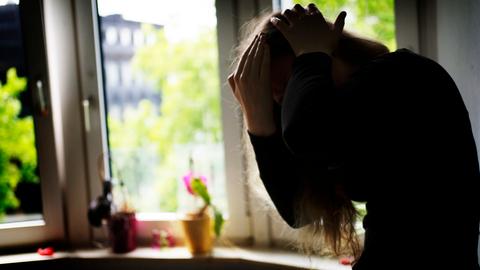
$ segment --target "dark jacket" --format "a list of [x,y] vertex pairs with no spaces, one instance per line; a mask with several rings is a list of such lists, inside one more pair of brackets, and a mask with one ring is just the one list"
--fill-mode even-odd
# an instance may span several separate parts
[[296,58],[281,109],[281,128],[275,135],[268,137],[250,136],[262,180],[279,213],[290,226],[303,226],[295,222],[294,204],[296,196],[307,181],[321,181],[341,184],[351,200],[367,203],[367,214],[363,221],[365,232],[364,252],[353,269],[478,269],[477,249],[479,233],[480,199],[480,178],[477,153],[468,113],[455,83],[445,70],[435,62],[404,49],[400,49],[376,58],[360,68],[342,88],[335,88],[331,77],[331,58],[323,53],[309,53]]

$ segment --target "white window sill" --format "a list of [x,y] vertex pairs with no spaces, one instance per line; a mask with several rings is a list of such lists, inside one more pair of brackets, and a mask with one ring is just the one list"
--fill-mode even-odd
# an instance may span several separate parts
[[[52,256],[41,256],[35,253],[31,253],[0,256],[0,265],[48,260],[53,260],[65,258],[83,259],[87,260],[92,259],[110,259],[115,258],[115,263],[122,264],[121,258],[130,259],[169,261],[175,261],[181,264],[181,260],[193,260],[218,259],[224,262],[233,261],[231,262],[239,261],[268,264],[266,265],[292,267],[302,269],[341,270],[351,269],[351,267],[342,265],[335,259],[315,257],[309,257],[289,251],[273,249],[261,249],[230,247],[226,248],[222,247],[216,247],[211,255],[193,256],[183,247],[159,249],[145,248],[141,247],[132,252],[124,254],[114,254],[106,249],[83,250],[68,252],[57,252]],[[115,268],[112,264],[112,269]]]

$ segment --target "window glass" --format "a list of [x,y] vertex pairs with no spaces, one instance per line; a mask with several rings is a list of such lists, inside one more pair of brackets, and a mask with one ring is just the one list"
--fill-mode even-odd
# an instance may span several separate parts
[[31,220],[42,219],[42,206],[40,180],[37,162],[37,152],[35,142],[35,137],[32,94],[27,88],[26,68],[24,58],[24,49],[19,10],[18,1],[0,1],[0,127],[0,223],[4,223]]
[[[113,177],[124,183],[134,207],[141,212],[172,212],[189,209],[196,204],[184,186],[183,177],[191,170],[196,174],[205,176],[215,204],[226,214],[224,158],[220,108],[220,85],[218,75],[218,57],[215,6],[214,0],[190,0],[181,2],[187,9],[180,8],[176,2],[155,0],[97,0],[101,30],[113,28],[121,32],[122,48],[112,46],[106,38],[101,40],[103,61],[105,67],[108,137]],[[114,76],[108,65],[112,62],[121,63],[122,91],[116,90],[116,85],[107,82],[117,80],[108,77]]]

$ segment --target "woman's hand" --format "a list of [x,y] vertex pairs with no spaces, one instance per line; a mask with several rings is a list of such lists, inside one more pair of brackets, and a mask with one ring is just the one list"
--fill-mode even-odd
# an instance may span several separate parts
[[340,38],[344,26],[346,14],[344,11],[339,14],[332,28],[325,20],[325,19],[321,13],[314,4],[309,4],[307,10],[298,4],[292,9],[287,9],[281,14],[287,19],[288,23],[283,21],[276,17],[272,17],[271,21],[274,25],[285,37],[289,42],[297,57],[298,55],[313,52],[323,52],[330,55],[336,47]]
[[229,76],[228,81],[235,97],[240,104],[242,110],[246,121],[248,131],[253,134],[259,136],[268,136],[274,134],[276,130],[273,114],[273,100],[271,87],[270,68],[270,55],[269,48],[263,35],[257,35],[242,56],[237,68],[235,72]]

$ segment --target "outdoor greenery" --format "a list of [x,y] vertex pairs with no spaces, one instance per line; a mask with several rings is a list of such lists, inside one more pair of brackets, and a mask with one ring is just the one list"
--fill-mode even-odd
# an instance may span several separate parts
[[[127,110],[122,121],[109,116],[110,146],[113,153],[114,173],[118,177],[123,178],[132,195],[134,204],[144,211],[152,210],[173,211],[178,210],[178,182],[185,171],[182,171],[182,164],[188,164],[188,149],[197,144],[217,144],[221,142],[220,101],[216,34],[213,28],[199,35],[197,39],[174,42],[167,39],[163,29],[154,29],[145,25],[144,29],[145,35],[155,34],[157,42],[139,49],[134,58],[135,70],[152,82],[161,94],[162,100],[159,114],[150,100],[143,100],[136,109]],[[152,200],[157,200],[158,205],[142,204],[141,186],[151,185],[158,195]]]
[[37,159],[35,143],[33,118],[31,116],[20,118],[18,116],[21,110],[21,103],[18,98],[20,93],[26,89],[27,79],[17,77],[16,70],[12,68],[7,71],[6,84],[0,84],[0,216],[4,215],[7,210],[14,210],[21,206],[15,195],[15,189],[20,181],[38,183],[39,179],[36,173]]
[[384,43],[391,51],[396,49],[394,10],[394,0],[295,0],[294,2],[305,6],[311,3],[315,3],[327,20],[334,22],[338,14],[343,10],[347,12],[346,24],[345,29],[358,34],[364,36],[378,40]]

